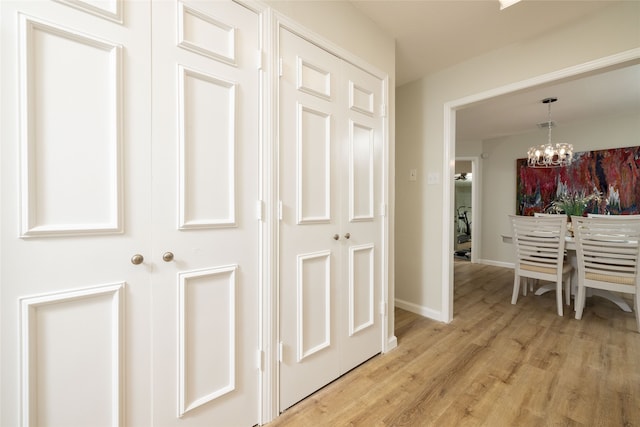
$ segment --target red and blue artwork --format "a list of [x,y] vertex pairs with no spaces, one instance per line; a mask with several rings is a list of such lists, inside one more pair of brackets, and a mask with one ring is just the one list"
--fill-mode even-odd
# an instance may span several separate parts
[[640,147],[619,148],[575,153],[571,164],[565,167],[545,168],[528,168],[526,159],[517,159],[517,213],[521,215],[532,215],[536,212],[548,212],[552,210],[554,202],[564,195],[589,195],[598,194],[597,198],[590,200],[584,213],[619,214],[640,214]]

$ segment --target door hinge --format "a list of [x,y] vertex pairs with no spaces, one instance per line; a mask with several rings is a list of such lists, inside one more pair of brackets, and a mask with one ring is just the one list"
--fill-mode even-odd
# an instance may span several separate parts
[[257,68],[258,70],[262,70],[263,68],[263,54],[262,50],[259,49],[257,52]]
[[281,364],[283,361],[283,356],[284,346],[282,341],[280,341],[278,345],[278,360]]
[[278,204],[278,217],[281,222],[283,219],[283,204],[281,200],[280,200]]
[[279,77],[282,77],[283,75],[283,60],[281,56],[278,61],[278,73]]
[[383,317],[384,316],[387,314],[387,305],[385,301],[382,301],[380,304],[380,313]]
[[259,350],[258,353],[258,363],[260,372],[264,372],[265,366],[265,353],[263,350]]
[[382,117],[386,117],[387,115],[387,108],[386,104],[381,104],[380,109],[381,118]]
[[381,203],[380,206],[380,216],[385,217],[387,216],[387,204],[385,203]]
[[257,218],[259,221],[263,221],[264,219],[264,204],[262,200],[258,200],[257,203]]

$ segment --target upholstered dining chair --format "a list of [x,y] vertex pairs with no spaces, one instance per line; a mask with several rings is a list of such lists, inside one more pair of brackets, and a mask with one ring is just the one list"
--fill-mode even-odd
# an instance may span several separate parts
[[616,215],[616,219],[597,217],[572,217],[575,238],[578,263],[578,293],[576,299],[576,319],[581,319],[584,311],[586,292],[586,288],[591,288],[634,294],[634,308],[638,332],[640,331],[640,217],[630,217],[623,219]]
[[[565,239],[567,224],[566,215],[543,216],[539,217],[510,215],[513,242],[515,246],[517,258],[514,271],[514,284],[511,304],[516,304],[521,284],[523,278],[537,279],[556,283],[556,298],[558,315],[563,316],[563,283],[566,297],[566,303],[570,304],[570,279],[572,268],[570,264],[564,262]],[[526,295],[526,282],[522,293]]]

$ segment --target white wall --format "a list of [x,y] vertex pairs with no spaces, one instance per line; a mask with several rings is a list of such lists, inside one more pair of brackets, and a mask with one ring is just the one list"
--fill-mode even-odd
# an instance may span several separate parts
[[[397,103],[396,167],[398,178],[396,186],[396,298],[421,309],[423,313],[437,315],[442,312],[443,265],[449,265],[444,258],[452,255],[442,251],[444,244],[442,235],[444,188],[442,176],[449,173],[449,165],[444,165],[444,104],[453,101],[621,52],[640,47],[640,2],[621,2],[604,9],[596,15],[546,34],[540,38],[512,45],[469,60],[396,89]],[[418,182],[408,182],[404,174],[411,168],[418,168]],[[440,180],[434,184],[426,184],[429,172]],[[504,171],[502,178],[510,181],[515,178]]]
[[[473,140],[469,141],[456,141],[456,157],[480,157],[483,149],[482,140]],[[456,170],[457,168],[457,162],[456,164]]]
[[393,80],[391,87],[395,87],[395,41],[381,30],[375,23],[365,16],[349,2],[341,1],[267,0],[266,4],[338,46],[356,55],[381,70],[385,71]]
[[[484,171],[482,192],[485,203],[482,218],[483,238],[480,255],[481,261],[497,265],[512,264],[514,260],[512,248],[502,242],[500,234],[510,234],[509,224],[506,219],[507,215],[516,213],[516,159],[524,158],[528,147],[545,142],[547,130],[483,141],[482,146],[489,157],[483,160]],[[552,130],[552,140],[572,143],[576,152],[597,150],[609,148],[636,146],[640,145],[640,111],[620,116],[602,118],[597,121],[585,121],[562,125]]]

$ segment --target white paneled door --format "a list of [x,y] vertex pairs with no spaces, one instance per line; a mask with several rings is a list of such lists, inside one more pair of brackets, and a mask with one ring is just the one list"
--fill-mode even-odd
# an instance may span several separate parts
[[280,83],[280,195],[282,202],[282,217],[280,229],[280,410],[285,409],[382,350],[380,306],[381,302],[381,275],[382,129],[382,81],[282,28],[279,47],[282,60]]
[[154,418],[163,426],[250,426],[258,423],[259,337],[259,243],[260,223],[257,210],[258,205],[260,136],[259,127],[259,21],[255,12],[233,2],[189,1],[189,2],[153,2],[153,129],[153,240],[159,278],[153,282],[153,392]]
[[2,212],[0,282],[2,370],[0,425],[121,426],[179,425],[246,426],[258,424],[258,323],[260,223],[257,219],[259,143],[258,14],[232,2],[62,1],[0,2],[2,26],[2,89],[1,170]]
[[[39,425],[90,426],[148,425],[150,401],[149,307],[151,278],[150,199],[150,36],[150,5],[140,2],[104,2],[91,7],[81,2],[4,2],[0,3],[2,18],[2,180],[1,314],[2,318],[2,426],[34,426]],[[145,258],[136,266],[131,261],[136,254]]]

